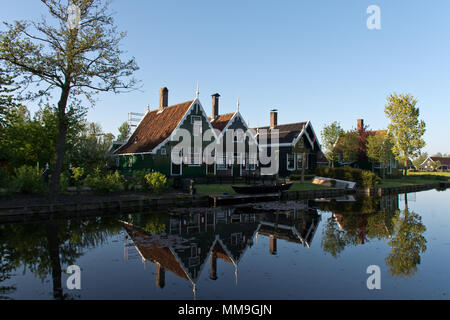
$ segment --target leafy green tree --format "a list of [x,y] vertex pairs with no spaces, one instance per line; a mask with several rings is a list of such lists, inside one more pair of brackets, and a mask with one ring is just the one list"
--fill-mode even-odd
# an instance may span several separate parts
[[[69,102],[80,95],[84,96],[93,104],[93,95],[99,92],[118,92],[135,88],[136,81],[129,78],[138,68],[134,60],[122,61],[121,57],[124,52],[119,49],[119,44],[126,34],[117,30],[109,7],[110,1],[98,0],[75,0],[71,1],[57,0],[40,0],[47,8],[52,21],[48,21],[43,17],[40,22],[17,21],[12,24],[6,23],[6,31],[0,33],[0,59],[12,70],[22,75],[20,84],[26,86],[32,84],[45,84],[45,88],[26,96],[29,98],[47,96],[56,91],[59,95],[59,100],[57,104],[58,116],[58,135],[56,143],[56,157],[50,187],[50,194],[52,198],[57,197],[65,153],[67,133],[69,127],[66,114],[72,111],[73,106]],[[68,9],[73,4],[78,8],[80,14],[78,23],[67,23],[73,18]]]
[[338,155],[336,151],[336,146],[340,137],[344,135],[344,131],[338,122],[334,122],[329,125],[324,127],[321,133],[322,145],[325,151],[325,155],[333,168]]
[[127,141],[129,137],[131,132],[131,128],[128,122],[124,122],[119,128],[119,135],[117,138],[118,141],[122,142]]
[[372,169],[373,167],[373,163],[381,163],[382,167],[383,178],[385,178],[386,170],[385,166],[386,162],[387,162],[393,158],[393,154],[392,149],[393,146],[392,141],[392,136],[388,134],[375,134],[377,135],[372,135],[367,138],[367,155],[369,159],[372,163]]
[[358,157],[359,140],[359,136],[357,131],[349,131],[342,135],[337,144],[335,150],[342,155],[342,160],[345,162],[352,162],[357,161]]
[[83,168],[88,172],[92,173],[94,169],[98,168],[104,171],[114,166],[114,159],[112,153],[109,151],[115,136],[110,133],[104,133],[100,125],[95,123],[84,123],[81,128],[76,140],[73,150],[70,154],[70,159],[73,166]]
[[419,168],[420,165],[423,164],[428,157],[428,153],[427,152],[423,152],[412,161],[413,165],[417,168]]
[[418,101],[411,94],[402,94],[398,95],[394,93],[387,98],[387,104],[385,108],[385,113],[390,120],[389,129],[393,136],[393,152],[398,160],[403,162],[405,167],[405,175],[407,175],[408,159],[417,157],[420,154],[420,150],[425,146],[425,142],[422,138],[425,132],[425,123],[423,120],[419,120],[420,111],[416,106]]
[[1,130],[8,126],[10,118],[9,116],[10,110],[14,107],[18,105],[13,94],[18,88],[14,82],[14,76],[6,71],[0,66],[0,130]]
[[430,165],[432,168],[432,170],[436,170],[441,166],[441,162],[439,160],[435,161],[431,160],[433,161],[430,161]]

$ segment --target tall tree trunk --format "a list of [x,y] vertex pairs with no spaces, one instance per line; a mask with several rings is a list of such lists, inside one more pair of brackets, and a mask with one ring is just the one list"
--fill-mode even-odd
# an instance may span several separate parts
[[408,160],[406,159],[404,164],[405,166],[405,170],[404,168],[405,172],[404,170],[404,175],[407,176],[408,164]]
[[53,295],[55,300],[63,300],[62,277],[62,271],[60,258],[59,241],[57,233],[57,227],[54,222],[48,222],[46,226],[47,242],[48,250],[51,263],[52,272],[53,290]]
[[66,86],[62,90],[60,99],[58,103],[58,135],[56,143],[56,156],[55,163],[52,170],[52,174],[50,183],[49,194],[51,199],[54,200],[57,198],[59,193],[60,177],[63,167],[66,143],[67,128],[66,109],[67,104],[70,91],[70,87]]

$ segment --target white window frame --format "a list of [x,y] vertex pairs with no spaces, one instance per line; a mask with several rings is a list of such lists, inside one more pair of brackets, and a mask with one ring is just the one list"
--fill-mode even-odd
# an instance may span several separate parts
[[[290,171],[295,171],[296,169],[296,158],[294,154],[289,154],[288,152],[286,160],[287,161],[286,166],[287,170]],[[290,167],[289,164],[290,157],[293,157],[291,158],[293,162],[293,167]]]
[[[299,158],[303,157],[303,154],[299,153],[301,154],[296,154],[295,157],[296,162],[295,160],[296,169],[301,170],[301,167],[299,167],[299,161],[298,163],[299,159]],[[306,158],[305,165],[305,170],[308,170],[309,168],[309,158],[308,154],[305,154]]]

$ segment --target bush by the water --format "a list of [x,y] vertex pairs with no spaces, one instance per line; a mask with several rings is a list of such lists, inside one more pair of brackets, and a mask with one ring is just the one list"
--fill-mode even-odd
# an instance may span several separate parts
[[14,175],[12,178],[11,185],[13,192],[30,193],[43,193],[47,191],[47,186],[45,183],[41,172],[40,172],[35,168],[31,166],[22,166],[14,170]]
[[157,172],[153,172],[146,175],[145,176],[147,183],[155,193],[160,193],[164,191],[167,187],[167,179],[165,175],[161,173]]
[[146,178],[146,175],[151,173],[151,171],[149,170],[138,170],[133,172],[131,177],[126,180],[126,189],[132,190],[136,190],[140,188],[146,191],[149,187],[149,185]]
[[100,169],[95,169],[93,174],[89,174],[84,181],[84,184],[90,188],[95,192],[101,194],[105,194],[105,193],[121,191],[123,188],[123,177],[116,171],[113,173],[102,173]]
[[370,188],[374,187],[380,183],[381,179],[376,175],[370,171],[358,169],[350,168],[339,168],[321,167],[316,170],[317,175],[323,177],[341,180],[356,182],[358,188]]

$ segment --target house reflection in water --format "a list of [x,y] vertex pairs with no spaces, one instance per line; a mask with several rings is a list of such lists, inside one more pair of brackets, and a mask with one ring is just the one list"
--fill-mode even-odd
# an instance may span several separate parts
[[166,214],[160,223],[164,227],[157,232],[152,232],[146,226],[155,224],[144,219],[151,219],[151,215],[142,215],[140,221],[122,221],[129,238],[127,247],[134,246],[144,262],[148,261],[156,265],[156,286],[162,289],[165,285],[165,272],[170,271],[175,275],[190,282],[193,288],[194,298],[196,297],[197,281],[205,265],[209,262],[209,279],[218,280],[217,263],[217,258],[234,265],[236,285],[238,280],[238,265],[248,248],[253,245],[253,239],[259,235],[268,236],[270,240],[270,250],[272,254],[276,253],[276,240],[280,239],[301,244],[306,247],[310,246],[321,217],[316,210],[311,209],[273,212],[267,212],[248,209],[248,211],[234,208],[195,208],[172,214]]

